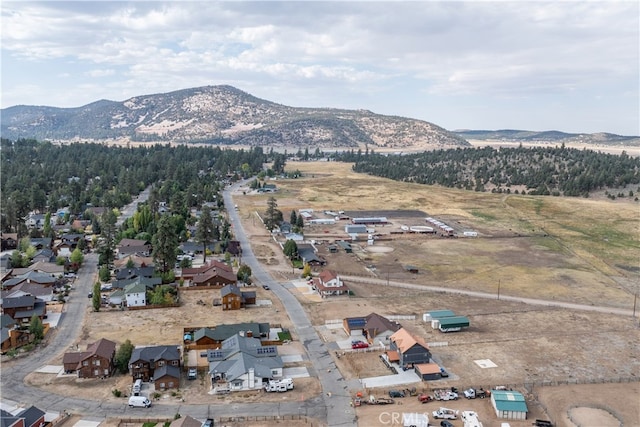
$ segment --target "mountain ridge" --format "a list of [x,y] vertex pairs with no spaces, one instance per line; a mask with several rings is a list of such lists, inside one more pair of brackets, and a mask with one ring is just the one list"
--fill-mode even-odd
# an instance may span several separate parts
[[379,115],[366,110],[354,110],[327,108],[292,107],[261,99],[231,86],[221,85],[186,89],[165,93],[135,96],[124,101],[99,100],[80,107],[62,108],[43,106],[14,106],[2,110],[2,136],[9,139],[32,138],[59,141],[85,140],[102,141],[121,139],[143,142],[206,142],[220,144],[258,146],[304,146],[370,148],[383,147],[387,148],[469,146],[466,140],[430,122],[396,116]]

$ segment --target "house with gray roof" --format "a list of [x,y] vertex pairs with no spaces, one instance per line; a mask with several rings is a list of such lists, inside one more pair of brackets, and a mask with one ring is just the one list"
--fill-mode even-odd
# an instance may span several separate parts
[[173,366],[179,368],[181,356],[178,346],[150,346],[146,347],[138,347],[133,349],[129,364],[129,368],[134,381],[137,379],[141,379],[146,382],[154,378],[155,371],[165,366]]
[[25,295],[14,298],[4,298],[2,301],[2,313],[10,316],[18,323],[23,323],[28,324],[32,316],[35,315],[43,320],[46,313],[46,303],[40,299],[30,295]]
[[155,370],[153,376],[153,380],[154,386],[156,391],[164,391],[170,389],[175,389],[179,388],[181,372],[179,367],[165,364],[166,365],[161,366]]
[[278,354],[277,347],[272,345],[263,346],[260,340],[254,337],[248,337],[237,334],[224,341],[219,349],[207,350],[212,391],[220,388],[232,391],[254,390],[261,389],[265,383],[273,379],[282,378],[284,363]]
[[214,348],[220,347],[223,341],[237,334],[243,335],[247,337],[254,337],[256,338],[267,337],[270,329],[269,323],[264,323],[246,322],[248,323],[228,324],[224,324],[218,325],[214,328],[201,328],[193,332],[192,342],[198,346],[205,345]]

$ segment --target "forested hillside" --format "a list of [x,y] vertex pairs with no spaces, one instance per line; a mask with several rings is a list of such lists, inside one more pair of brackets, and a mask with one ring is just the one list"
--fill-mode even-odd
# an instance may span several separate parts
[[512,148],[494,148],[437,150],[416,154],[397,156],[389,156],[365,152],[347,152],[336,156],[338,160],[353,162],[355,171],[402,181],[461,188],[479,191],[511,192],[511,186],[524,186],[526,194],[578,196],[588,197],[590,192],[601,189],[620,189],[640,183],[640,159],[623,154],[619,155],[605,154],[589,150],[581,150],[561,147]]
[[118,208],[130,202],[132,197],[153,183],[157,198],[170,204],[173,211],[180,212],[206,201],[213,201],[224,179],[231,174],[252,175],[261,171],[265,161],[274,161],[274,168],[283,169],[285,160],[284,155],[271,153],[267,155],[259,146],[248,150],[223,150],[219,148],[158,145],[137,148],[109,147],[104,145],[79,143],[61,146],[30,140],[10,141],[2,138],[1,145],[2,158],[1,165],[2,192],[1,197],[2,231],[18,231],[29,211],[54,212],[59,208],[68,206],[74,215],[80,214],[88,206]]

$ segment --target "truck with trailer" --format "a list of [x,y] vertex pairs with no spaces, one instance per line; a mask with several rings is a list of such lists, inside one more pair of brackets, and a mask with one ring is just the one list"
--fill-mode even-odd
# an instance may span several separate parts
[[465,389],[464,394],[465,398],[470,399],[480,398],[484,398],[487,396],[487,392],[482,388],[478,389],[470,388],[466,390]]

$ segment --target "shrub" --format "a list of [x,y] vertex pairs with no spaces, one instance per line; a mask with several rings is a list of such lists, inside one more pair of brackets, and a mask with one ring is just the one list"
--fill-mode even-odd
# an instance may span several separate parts
[[122,396],[122,392],[120,390],[116,389],[114,389],[113,391],[112,389],[112,394],[116,397],[118,398]]

